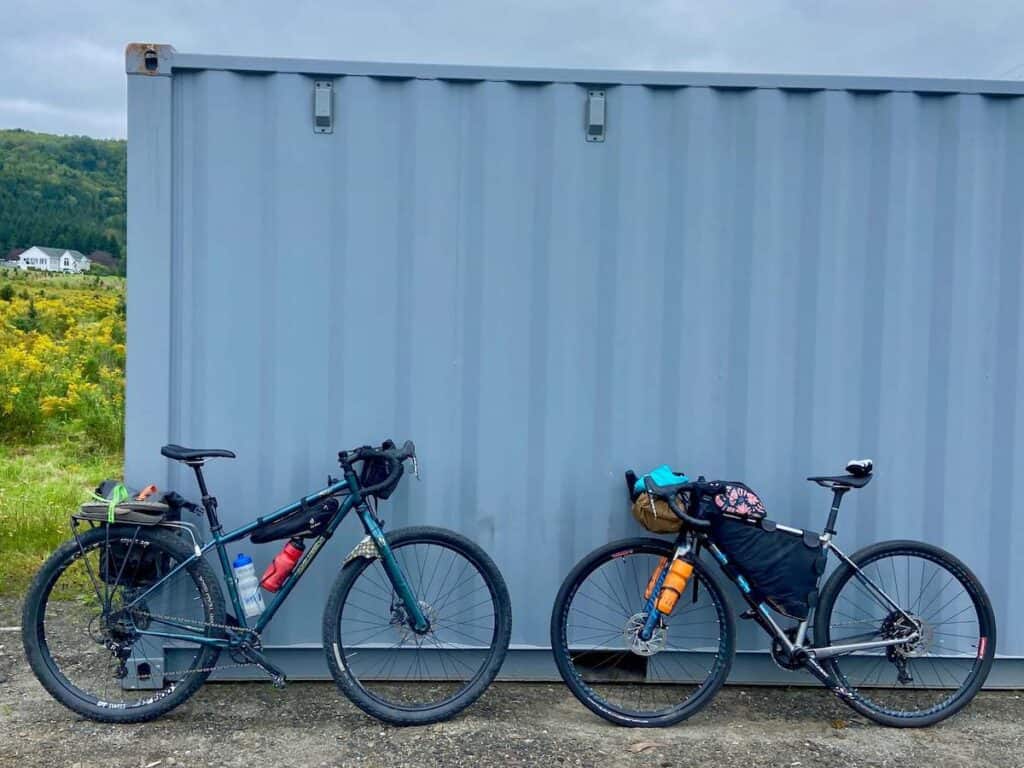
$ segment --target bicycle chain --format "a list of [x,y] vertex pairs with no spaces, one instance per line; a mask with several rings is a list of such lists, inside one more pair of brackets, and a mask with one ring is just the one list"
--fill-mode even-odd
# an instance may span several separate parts
[[[260,635],[252,628],[226,624],[219,624],[212,622],[199,622],[195,620],[149,613],[147,615],[152,619],[172,621],[182,624],[207,627],[244,632],[254,635],[258,643]],[[217,665],[201,668],[191,668],[181,673],[186,674],[212,672],[222,670],[242,668],[257,665],[253,660],[248,662],[225,665]]]

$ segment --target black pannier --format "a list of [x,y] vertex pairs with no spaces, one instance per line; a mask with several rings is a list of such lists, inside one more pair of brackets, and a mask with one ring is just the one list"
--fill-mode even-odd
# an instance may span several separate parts
[[802,620],[808,617],[809,609],[817,604],[817,581],[825,568],[826,558],[818,535],[810,532],[799,534],[778,529],[771,521],[748,522],[724,514],[710,515],[712,526],[712,540],[726,554],[730,561],[750,583],[755,595],[777,611],[791,618]]
[[264,543],[280,539],[297,537],[304,538],[310,538],[318,535],[339,509],[339,502],[334,498],[329,498],[316,505],[308,507],[301,507],[294,512],[278,520],[264,524],[252,532],[250,538],[253,543]]
[[118,538],[104,545],[99,551],[99,574],[102,581],[112,586],[117,585],[129,588],[147,588],[156,583],[171,570],[170,558],[167,554],[157,550],[150,550],[146,543],[135,540]]

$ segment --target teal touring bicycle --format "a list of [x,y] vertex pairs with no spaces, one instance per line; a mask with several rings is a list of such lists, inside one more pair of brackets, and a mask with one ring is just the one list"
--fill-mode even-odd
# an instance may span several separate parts
[[[433,527],[410,527],[385,533],[376,505],[396,490],[408,461],[417,469],[413,442],[397,447],[388,440],[379,449],[367,446],[338,453],[343,478],[330,478],[325,488],[230,532],[224,532],[201,468],[209,458],[234,458],[232,451],[163,446],[162,455],[193,468],[201,495],[199,506],[172,492],[156,503],[115,496],[109,503],[86,505],[72,519],[73,536],[42,565],[24,599],[23,642],[32,670],[49,693],[73,711],[97,721],[123,723],[148,721],[169,711],[192,696],[215,669],[253,665],[267,672],[276,685],[285,685],[285,675],[266,654],[260,640],[265,629],[346,515],[354,509],[367,535],[347,556],[327,598],[323,616],[323,644],[329,669],[342,692],[366,713],[396,725],[426,724],[449,718],[474,702],[494,679],[508,650],[511,623],[510,600],[502,576],[489,556],[477,545],[457,533]],[[287,539],[283,570],[260,580],[274,594],[263,610],[251,608],[251,601],[263,602],[258,588],[244,595],[235,571],[248,560],[229,561],[227,546],[247,538],[256,543]],[[207,516],[211,537],[204,543],[197,527],[180,519],[182,509]],[[211,552],[220,566],[229,601],[206,556]],[[225,654],[231,662],[217,664]]]

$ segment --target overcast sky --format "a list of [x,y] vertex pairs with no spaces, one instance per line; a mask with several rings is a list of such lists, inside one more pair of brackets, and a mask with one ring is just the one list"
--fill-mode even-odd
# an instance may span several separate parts
[[180,51],[363,60],[761,72],[873,74],[1024,79],[1024,0],[849,0],[731,0],[520,0],[504,4],[480,0],[351,2],[347,0],[187,0],[156,3],[120,0],[0,0],[0,126],[102,137],[125,136],[124,44],[131,41],[168,42]]

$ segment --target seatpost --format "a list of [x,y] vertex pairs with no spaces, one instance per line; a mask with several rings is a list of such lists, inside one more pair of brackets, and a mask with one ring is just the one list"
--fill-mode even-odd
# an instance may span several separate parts
[[193,468],[201,494],[201,501],[206,511],[211,531],[215,533],[219,532],[221,528],[217,514],[217,500],[209,494],[202,471],[203,462],[189,462],[189,465]]
[[838,486],[833,487],[834,495],[833,500],[825,530],[825,534],[829,536],[836,535],[835,527],[842,498],[850,487]]

